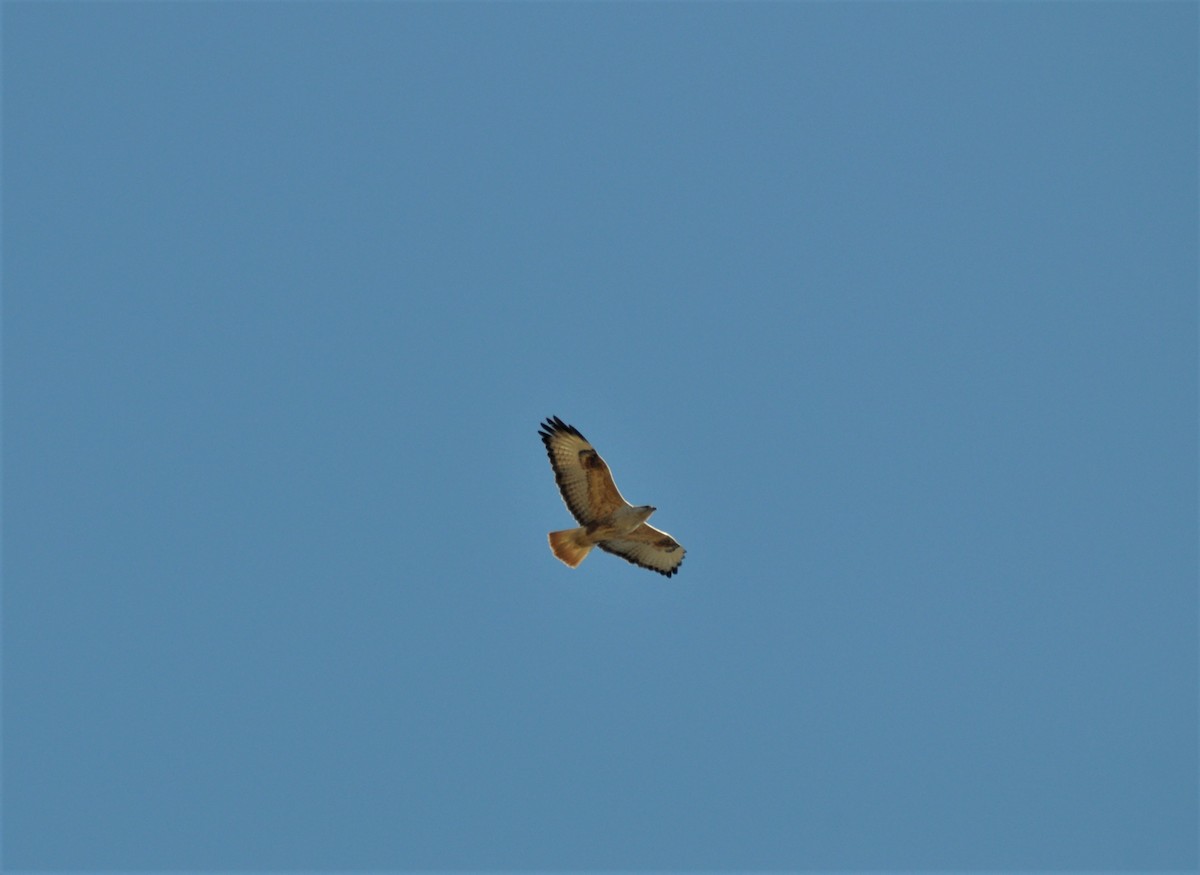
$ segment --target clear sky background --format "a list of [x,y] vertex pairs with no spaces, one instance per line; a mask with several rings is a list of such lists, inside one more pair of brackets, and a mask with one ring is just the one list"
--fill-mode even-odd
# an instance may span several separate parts
[[[1193,3],[789,4],[5,3],[3,10],[4,865],[10,869],[469,869],[1194,868],[1197,864],[1197,5]],[[621,490],[689,549],[680,576],[668,580],[597,551],[573,572],[551,556],[545,532],[571,525],[535,431],[548,414],[575,424],[610,462]]]

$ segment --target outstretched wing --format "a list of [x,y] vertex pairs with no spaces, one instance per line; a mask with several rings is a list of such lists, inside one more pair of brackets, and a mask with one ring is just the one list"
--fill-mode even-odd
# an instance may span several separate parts
[[545,447],[564,501],[575,519],[583,526],[604,519],[617,509],[628,505],[617,489],[607,465],[586,439],[575,428],[552,416],[542,424],[539,432]]
[[647,524],[643,523],[631,533],[621,538],[599,541],[596,545],[610,553],[617,555],[638,566],[652,570],[669,577],[677,573],[686,553],[685,549],[669,535]]

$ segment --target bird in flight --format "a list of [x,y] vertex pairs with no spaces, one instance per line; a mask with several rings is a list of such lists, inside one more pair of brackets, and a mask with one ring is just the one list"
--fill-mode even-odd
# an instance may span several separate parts
[[668,534],[648,525],[645,521],[657,509],[651,506],[631,506],[618,491],[608,466],[580,431],[553,416],[541,424],[539,434],[544,444],[563,499],[570,512],[581,525],[577,528],[548,533],[550,547],[555,556],[570,567],[577,567],[594,546],[619,556],[632,563],[670,577],[678,571],[686,553],[685,549]]

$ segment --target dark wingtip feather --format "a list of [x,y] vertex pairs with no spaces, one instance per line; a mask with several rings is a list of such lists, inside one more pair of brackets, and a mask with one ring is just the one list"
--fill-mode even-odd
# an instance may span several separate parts
[[569,434],[580,438],[586,440],[576,428],[566,423],[556,415],[548,418],[539,426],[539,433],[544,443],[555,435],[561,433]]
[[680,572],[683,562],[686,557],[686,550],[676,566],[668,570],[664,570],[657,567],[641,562],[626,554],[618,552],[606,545],[605,541],[600,541],[595,545],[602,550],[618,557],[638,567],[653,571],[669,578]]
[[684,560],[686,557],[686,550],[684,555],[676,566],[668,571],[662,571],[658,569],[653,569],[658,571],[666,577],[670,578],[672,576],[679,573]]

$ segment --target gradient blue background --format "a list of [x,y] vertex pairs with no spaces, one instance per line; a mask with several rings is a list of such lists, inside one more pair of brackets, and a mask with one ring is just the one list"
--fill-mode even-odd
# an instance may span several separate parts
[[[1194,868],[1197,864],[1197,4],[5,4],[3,11],[4,865],[10,869]],[[689,548],[681,576],[668,580],[597,552],[573,572],[550,556],[544,533],[570,525],[535,430],[552,413],[579,427],[613,466],[621,490]]]

